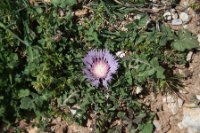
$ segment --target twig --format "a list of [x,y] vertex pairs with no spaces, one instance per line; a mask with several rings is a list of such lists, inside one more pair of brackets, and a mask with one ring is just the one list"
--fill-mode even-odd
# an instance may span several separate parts
[[153,13],[157,13],[163,10],[165,10],[169,8],[167,7],[166,6],[166,5],[163,7],[156,9],[142,8],[138,8],[134,6],[136,5],[130,4],[125,4],[117,0],[113,0],[114,2],[122,6],[130,8],[131,7],[135,9],[133,10],[136,10],[140,12],[144,12]]
[[13,32],[9,29],[1,22],[0,23],[0,28],[2,28],[6,31],[7,31],[16,39],[27,46],[29,46],[29,43],[25,41],[20,38]]
[[130,60],[128,61],[132,60],[136,62],[138,62],[144,64],[148,66],[152,66],[150,64],[139,59],[131,58],[131,57],[124,60]]
[[64,105],[68,102],[70,98],[74,96],[78,91],[75,91],[71,94],[64,100],[63,105]]

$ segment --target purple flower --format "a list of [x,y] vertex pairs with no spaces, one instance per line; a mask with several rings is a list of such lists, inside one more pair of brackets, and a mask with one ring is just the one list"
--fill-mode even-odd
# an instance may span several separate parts
[[89,51],[87,55],[85,56],[83,61],[85,65],[85,67],[83,70],[83,71],[85,74],[87,79],[88,79],[91,81],[92,85],[97,87],[100,85],[102,85],[107,88],[108,87],[108,83],[111,81],[112,77],[112,75],[116,73],[116,71],[118,68],[118,63],[116,59],[109,51],[104,49],[105,50],[93,50]]

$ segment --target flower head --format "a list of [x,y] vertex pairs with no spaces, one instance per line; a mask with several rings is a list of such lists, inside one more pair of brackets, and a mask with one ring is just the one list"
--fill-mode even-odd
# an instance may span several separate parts
[[85,74],[87,79],[89,79],[92,83],[92,85],[97,87],[100,85],[102,85],[107,88],[108,87],[108,83],[111,81],[113,73],[114,74],[115,74],[118,67],[118,63],[116,59],[109,51],[104,49],[105,50],[93,50],[89,51],[87,55],[84,57],[83,61],[85,65],[85,67],[83,70],[83,71]]

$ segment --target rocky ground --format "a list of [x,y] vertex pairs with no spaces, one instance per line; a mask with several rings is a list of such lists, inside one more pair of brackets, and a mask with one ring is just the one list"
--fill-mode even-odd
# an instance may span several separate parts
[[199,133],[200,131],[200,105],[199,107],[200,99],[200,79],[199,81],[200,75],[200,53],[198,52],[193,55],[190,65],[188,68],[184,68],[183,71],[189,71],[191,75],[191,77],[186,77],[185,81],[183,79],[184,88],[180,90],[181,91],[177,94],[169,94],[163,95],[159,94],[159,95],[152,94],[146,97],[145,101],[150,101],[150,106],[151,110],[157,114],[157,118],[153,121],[155,128],[155,133]]
[[[170,94],[162,95],[160,94],[156,96],[153,94],[145,98],[150,102],[150,106],[151,110],[157,114],[157,118],[153,121],[155,128],[155,133],[200,133],[200,105],[199,107],[200,99],[200,55],[199,51],[193,52],[195,51],[190,51],[186,58],[188,62],[189,66],[178,66],[176,71],[186,78],[182,82],[184,86],[177,94]],[[200,43],[200,28],[199,24],[200,20],[199,14],[187,5],[191,5],[194,1],[190,0],[182,0],[178,6],[174,9],[165,12],[164,16],[167,17],[168,21],[169,26],[170,24],[172,29],[177,30],[183,28],[188,30],[197,35],[198,40]],[[165,15],[171,15],[171,17]]]

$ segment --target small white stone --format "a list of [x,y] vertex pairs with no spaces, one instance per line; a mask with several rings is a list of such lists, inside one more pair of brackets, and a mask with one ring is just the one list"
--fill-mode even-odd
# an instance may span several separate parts
[[125,52],[121,51],[118,51],[116,54],[117,57],[121,58],[125,57]]
[[183,104],[183,100],[179,98],[178,99],[178,107],[181,108]]
[[191,51],[187,54],[186,61],[190,62],[192,59],[193,52]]
[[163,15],[164,19],[167,21],[171,21],[172,19],[172,14],[168,11],[166,11]]
[[173,19],[171,24],[174,26],[177,26],[182,24],[183,23],[181,19]]
[[189,94],[187,93],[189,92],[184,89],[178,91],[183,94]]
[[186,24],[187,25],[183,25],[184,30],[185,29],[188,29],[188,25]]
[[157,131],[160,131],[161,129],[161,125],[158,120],[154,120],[153,123]]
[[141,19],[142,15],[138,14],[134,16],[134,19],[139,20]]
[[184,23],[188,23],[191,19],[191,18],[187,13],[183,12],[182,11],[179,15],[179,17]]
[[175,103],[168,103],[167,105],[168,107],[171,111],[174,116],[176,114],[178,109],[177,108],[177,104]]
[[183,118],[182,123],[183,127],[188,128],[188,133],[199,133],[200,131],[200,115],[199,111],[200,113],[200,108],[190,108],[187,107],[183,108]]
[[183,129],[184,127],[182,124],[182,122],[180,122],[177,124],[180,129]]
[[125,28],[124,25],[121,29],[121,31],[128,31],[128,28]]
[[70,110],[73,116],[74,115],[75,115],[77,111],[78,110],[71,109]]
[[200,102],[200,95],[196,95],[196,97]]
[[178,19],[178,14],[176,13],[172,13],[172,19]]
[[171,9],[170,10],[171,13],[175,13],[177,11],[173,8]]
[[169,95],[167,97],[163,97],[163,103],[175,103],[175,98],[174,100],[173,96]]
[[172,19],[178,19],[178,14],[175,9],[171,9],[170,11],[172,15]]
[[148,0],[154,3],[155,3],[159,0]]
[[152,11],[155,12],[157,12],[159,9],[156,7],[152,7]]
[[197,37],[198,42],[200,43],[200,34],[198,34]]
[[192,128],[188,128],[188,133],[200,133],[200,130]]
[[135,90],[135,91],[136,94],[140,94],[143,90],[144,89],[140,86],[137,86]]

